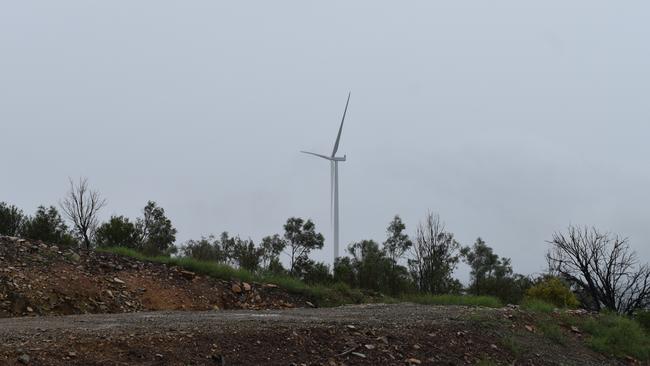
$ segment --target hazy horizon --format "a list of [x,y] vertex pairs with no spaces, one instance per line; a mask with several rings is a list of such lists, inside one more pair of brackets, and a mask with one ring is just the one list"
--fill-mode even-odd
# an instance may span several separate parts
[[500,255],[511,258],[516,273],[533,273],[545,269],[544,255],[553,232],[565,229],[569,224],[590,225],[628,237],[643,262],[650,258],[649,187],[650,85],[650,49],[647,45],[649,4],[644,2],[558,1],[524,4],[515,0],[490,2],[396,3],[370,1],[313,3],[293,1],[255,4],[157,1],[94,3],[79,1],[5,3],[0,10],[0,129],[4,167],[0,187],[0,200],[16,205],[31,215],[38,205],[56,205],[68,189],[68,178],[88,177],[90,185],[109,201],[100,218],[116,214],[137,217],[148,200],[157,201],[178,230],[177,243],[224,231],[257,241],[267,234],[280,233],[288,216],[312,218],[326,238],[326,246],[312,258],[331,262],[329,163],[300,153],[301,149],[327,154],[331,152],[348,91],[353,93],[338,153],[349,159],[340,165],[342,246],[365,238],[383,242],[387,224],[396,213],[403,217],[410,235],[428,210],[438,214],[463,245],[471,245],[479,235]]

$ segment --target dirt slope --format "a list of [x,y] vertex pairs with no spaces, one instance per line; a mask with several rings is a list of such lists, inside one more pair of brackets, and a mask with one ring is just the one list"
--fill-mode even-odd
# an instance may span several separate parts
[[171,312],[0,319],[0,365],[13,365],[25,363],[33,365],[363,365],[619,365],[622,361],[606,358],[586,348],[580,334],[563,329],[567,340],[561,344],[555,343],[536,330],[527,330],[530,315],[516,309],[494,309],[453,306],[427,306],[408,304],[389,305],[360,305],[335,308],[252,311]]
[[82,251],[63,250],[45,243],[0,236],[0,317],[39,315],[59,315],[93,313],[113,313],[155,310],[267,309],[273,309],[305,306],[305,300],[297,296],[288,294],[271,284],[246,283],[217,280],[163,264],[144,262],[125,257],[110,254]]

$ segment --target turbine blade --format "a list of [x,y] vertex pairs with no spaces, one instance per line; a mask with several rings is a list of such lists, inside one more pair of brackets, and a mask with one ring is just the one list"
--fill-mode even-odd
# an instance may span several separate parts
[[323,155],[311,152],[305,151],[301,151],[301,153],[309,154],[315,156],[326,159],[327,160],[333,160],[330,157]]
[[335,157],[336,153],[337,153],[340,140],[343,126],[350,98],[351,92],[349,92],[341,123],[340,126],[337,137],[332,154],[332,158]]

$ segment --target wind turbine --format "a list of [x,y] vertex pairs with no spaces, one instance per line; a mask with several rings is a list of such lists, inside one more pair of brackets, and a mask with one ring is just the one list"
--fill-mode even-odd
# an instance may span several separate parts
[[350,94],[349,92],[343,115],[337,136],[331,156],[327,156],[307,151],[300,151],[303,153],[308,154],[325,159],[330,161],[331,165],[331,211],[333,224],[334,250],[334,261],[339,257],[339,193],[338,170],[338,163],[341,162],[346,161],[346,154],[342,157],[337,157],[336,154],[338,150],[340,140],[343,126],[350,98]]

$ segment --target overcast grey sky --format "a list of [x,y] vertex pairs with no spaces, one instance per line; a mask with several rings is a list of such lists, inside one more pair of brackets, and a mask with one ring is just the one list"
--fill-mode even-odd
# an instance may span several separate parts
[[[650,78],[650,3],[646,1],[320,1],[2,1],[0,8],[0,147],[2,159],[0,199],[18,205],[31,214],[39,204],[56,204],[67,189],[67,177],[85,176],[109,201],[102,218],[115,214],[137,216],[148,199],[163,206],[178,230],[178,242],[225,230],[258,240],[264,235],[279,232],[288,216],[310,217],[329,238],[329,162],[300,154],[298,150],[331,151],[348,89],[353,92],[339,152],[349,157],[341,166],[341,243],[367,238],[383,240],[386,225],[396,212],[403,216],[410,234],[428,210],[439,213],[449,229],[467,246],[480,236],[501,255],[512,257],[516,272],[540,272],[550,235],[571,223],[593,225],[625,235],[646,262],[650,256],[649,194]],[[316,258],[331,261],[330,241]]]

